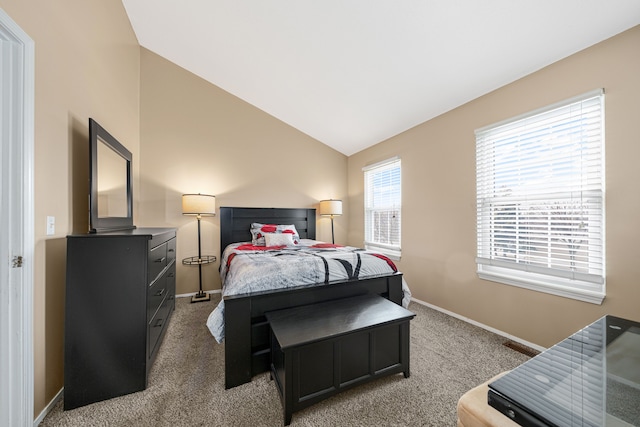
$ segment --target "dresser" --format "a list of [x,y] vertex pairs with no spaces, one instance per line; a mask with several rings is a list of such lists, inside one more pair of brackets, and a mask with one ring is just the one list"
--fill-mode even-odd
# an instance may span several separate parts
[[90,234],[71,235],[67,237],[67,264],[65,320],[64,387],[64,410],[146,389],[148,374],[156,356],[175,306],[176,230],[172,228],[137,228],[137,229]]

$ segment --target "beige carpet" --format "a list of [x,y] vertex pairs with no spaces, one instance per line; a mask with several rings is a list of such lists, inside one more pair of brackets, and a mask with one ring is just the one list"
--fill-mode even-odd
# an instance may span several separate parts
[[[275,386],[266,373],[255,377],[252,382],[229,390],[224,390],[224,346],[216,343],[205,325],[206,318],[219,299],[219,294],[209,302],[191,304],[189,298],[178,298],[174,315],[155,363],[150,373],[148,388],[144,391],[64,412],[60,401],[39,425],[48,426],[278,426],[283,425],[282,408]],[[418,315],[411,323],[411,377],[406,379],[400,374],[374,381],[347,391],[299,412],[294,413],[291,426],[456,426],[456,402],[463,393],[499,373],[515,367],[529,358],[502,345],[505,339],[459,320],[413,302],[408,308]]]

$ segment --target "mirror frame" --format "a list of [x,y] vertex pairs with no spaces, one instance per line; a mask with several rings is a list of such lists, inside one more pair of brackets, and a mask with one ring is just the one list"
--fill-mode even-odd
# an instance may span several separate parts
[[[135,229],[133,222],[132,169],[132,154],[127,149],[99,124],[91,118],[89,120],[89,135],[90,145],[89,149],[90,165],[90,192],[89,196],[90,218],[89,231],[92,233],[107,231]],[[127,216],[123,217],[99,217],[98,211],[98,144],[104,144],[118,155],[126,161],[126,184]]]

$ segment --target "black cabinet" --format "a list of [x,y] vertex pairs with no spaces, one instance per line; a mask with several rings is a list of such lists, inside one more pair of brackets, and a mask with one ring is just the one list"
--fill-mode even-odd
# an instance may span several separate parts
[[176,231],[170,228],[140,228],[131,230],[67,236],[67,267],[65,325],[64,384],[64,410],[146,389],[149,372],[175,307]]
[[271,327],[271,376],[275,381],[283,404],[284,424],[289,425],[293,413],[349,388],[386,376],[402,372],[406,378],[410,376],[410,344],[409,323],[415,314],[378,295],[366,294],[358,296],[264,313]]

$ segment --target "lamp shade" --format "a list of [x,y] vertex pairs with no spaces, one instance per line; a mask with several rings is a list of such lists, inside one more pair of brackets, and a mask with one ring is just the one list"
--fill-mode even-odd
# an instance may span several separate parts
[[342,200],[322,200],[319,207],[320,215],[329,216],[342,215]]
[[215,215],[215,196],[197,193],[199,194],[182,194],[182,213],[185,215],[192,215],[211,216]]

